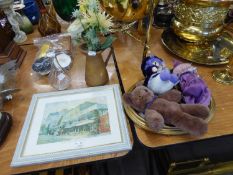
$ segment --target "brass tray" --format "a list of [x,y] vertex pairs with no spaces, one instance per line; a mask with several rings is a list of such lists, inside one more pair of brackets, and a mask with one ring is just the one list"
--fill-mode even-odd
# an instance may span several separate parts
[[[172,30],[168,29],[163,32],[161,38],[162,42],[167,49],[174,54],[186,60],[196,63],[206,65],[219,65],[226,64],[229,62],[228,57],[230,57],[233,53],[233,52],[228,49],[224,48],[220,50],[221,59],[215,59],[214,56],[214,43],[218,42],[217,41],[213,41],[208,43],[200,44],[193,43],[184,41],[174,34]],[[224,36],[227,37],[231,38],[230,34],[224,32]]]
[[[131,107],[124,102],[123,104],[125,109],[126,113],[133,122],[138,126],[146,130],[151,132],[156,133],[167,135],[179,135],[188,134],[188,133],[178,128],[173,126],[165,125],[165,127],[158,132],[156,132],[150,129],[146,123],[144,118]],[[213,98],[212,98],[209,106],[210,110],[210,114],[206,120],[208,122],[213,118],[215,109],[215,102]],[[136,85],[134,85],[127,91],[130,92],[134,89]]]

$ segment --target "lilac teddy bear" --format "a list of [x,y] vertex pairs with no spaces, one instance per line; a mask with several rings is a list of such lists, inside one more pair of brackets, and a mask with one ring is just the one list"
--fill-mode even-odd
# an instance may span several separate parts
[[150,57],[146,57],[143,61],[141,67],[143,73],[146,77],[144,84],[146,86],[150,89],[156,94],[162,94],[170,90],[179,82],[178,77],[177,75],[171,73],[169,69],[165,67],[165,63],[159,58],[155,56],[148,56]]
[[198,74],[196,68],[191,65],[192,64],[187,63],[183,63],[175,62],[173,73],[177,75],[178,76],[180,81],[179,83],[183,98],[184,102],[187,104],[201,104],[207,106],[210,104],[211,98],[211,93],[205,82],[204,82]]

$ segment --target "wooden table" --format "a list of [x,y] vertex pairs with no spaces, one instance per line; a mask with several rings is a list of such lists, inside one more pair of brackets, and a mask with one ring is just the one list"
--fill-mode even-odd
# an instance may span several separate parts
[[[0,149],[0,165],[1,175],[20,173],[65,166],[75,164],[121,156],[125,155],[127,153],[118,153],[80,159],[63,161],[52,163],[25,167],[17,168],[13,168],[9,167],[16,145],[31,98],[32,94],[42,92],[55,91],[48,83],[48,79],[35,76],[31,70],[31,65],[35,57],[36,49],[33,45],[26,45],[22,47],[28,51],[28,53],[19,71],[18,78],[18,87],[22,89],[20,92],[15,95],[13,100],[9,102],[4,106],[4,110],[10,112],[13,116],[14,124],[5,142]],[[149,147],[156,148],[164,146],[210,138],[231,134],[233,133],[233,121],[231,111],[233,104],[232,86],[221,85],[215,82],[211,77],[211,72],[221,67],[209,67],[194,65],[197,66],[200,74],[207,83],[212,92],[214,98],[216,102],[216,110],[215,117],[209,122],[209,130],[207,134],[200,138],[194,138],[187,135],[179,136],[168,136],[151,133],[137,127],[135,127],[137,136],[141,143]],[[142,57],[143,45],[128,36],[123,34],[119,34],[118,39],[114,44],[116,56],[123,83],[125,90],[129,89],[134,84],[143,78],[140,67]],[[71,71],[72,79],[72,88],[86,87],[84,80],[84,71],[85,59],[83,55],[75,49],[74,64]],[[152,47],[151,52],[164,59],[168,67],[172,67],[172,58],[179,59],[176,57],[169,53],[161,44],[160,37],[162,30],[152,30]],[[108,69],[110,77],[110,83],[118,82],[118,80],[113,62],[109,63]],[[34,34],[29,37],[28,43],[30,44],[33,38],[37,34]]]
[[[212,70],[223,68],[225,66],[216,66],[214,67],[202,66],[194,64],[198,69],[198,71],[201,76],[206,82],[211,91],[216,103],[216,111],[213,119],[209,123],[209,128],[207,133],[202,137],[196,138],[189,135],[172,136],[168,136],[159,134],[155,134],[144,130],[136,126],[136,133],[139,140],[142,144],[148,147],[155,148],[182,143],[193,141],[195,141],[233,134],[233,116],[232,112],[233,102],[233,86],[219,84],[212,79]],[[127,90],[134,84],[143,78],[140,68],[142,58],[142,54],[143,46],[138,42],[131,38],[121,35],[120,34],[118,42],[115,43],[115,47],[116,55],[123,83],[125,90]],[[166,48],[162,44],[160,37],[162,30],[158,29],[153,29],[151,36],[152,36],[151,45],[151,52],[164,60],[167,66],[171,68],[172,66],[173,59],[177,59],[186,62],[185,60],[180,59],[168,52]]]
[[[39,76],[32,71],[31,67],[36,55],[37,49],[32,43],[32,39],[36,37],[40,37],[37,31],[32,34],[28,36],[28,40],[24,43],[23,49],[27,50],[27,54],[18,72],[17,79],[17,87],[21,89],[21,91],[15,94],[13,100],[8,102],[4,106],[4,110],[12,114],[13,118],[13,125],[8,136],[4,143],[0,148],[0,174],[3,175],[15,174],[36,171],[53,168],[59,167],[63,167],[71,165],[94,161],[107,159],[114,158],[126,155],[129,152],[122,152],[102,155],[77,159],[62,161],[51,163],[29,166],[14,168],[10,167],[10,165],[18,140],[31,99],[32,95],[36,93],[55,91],[48,83],[48,77],[43,77]],[[70,72],[72,81],[70,89],[74,89],[84,87],[86,87],[84,76],[85,70],[85,56],[75,47],[73,50],[73,65]],[[109,75],[110,80],[109,84],[119,83],[118,78],[116,71],[114,62],[112,58],[110,58],[107,68]],[[103,54],[107,55],[108,51]],[[131,139],[133,141],[132,136]]]

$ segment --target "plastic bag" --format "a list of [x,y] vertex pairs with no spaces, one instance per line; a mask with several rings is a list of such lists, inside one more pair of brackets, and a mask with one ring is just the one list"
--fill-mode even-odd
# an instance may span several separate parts
[[[58,90],[62,90],[66,89],[70,86],[71,80],[71,79],[67,70],[64,68],[62,66],[59,62],[58,57],[60,55],[56,55],[53,62],[52,61],[52,66],[51,70],[49,74],[49,82],[54,88]],[[60,53],[63,54],[65,53]]]
[[56,56],[60,64],[64,69],[68,69],[71,67],[72,61],[72,55],[71,36],[68,34],[54,34],[56,35],[52,35],[41,38],[38,38],[34,39],[34,43],[38,48],[38,50],[34,64],[32,66],[33,71],[38,73],[41,75],[46,75],[50,73],[55,56]]

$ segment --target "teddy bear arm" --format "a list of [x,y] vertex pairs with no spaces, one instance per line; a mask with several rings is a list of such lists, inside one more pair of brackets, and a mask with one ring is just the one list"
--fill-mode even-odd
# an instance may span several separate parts
[[146,122],[150,129],[151,128],[153,131],[157,132],[161,130],[164,126],[164,120],[162,115],[155,110],[147,109],[145,112],[145,118]]
[[130,106],[136,110],[140,112],[143,112],[144,110],[142,106],[143,105],[136,105],[134,99],[133,101],[133,97],[132,93],[126,93],[123,95],[123,99],[126,104]]
[[169,101],[177,102],[177,103],[181,101],[182,95],[181,97],[181,92],[175,89],[173,89],[167,92],[165,92],[165,93],[160,95],[159,98],[162,98]]
[[180,116],[176,116],[170,123],[181,129],[189,133],[194,136],[200,136],[206,133],[208,127],[207,122],[206,122],[202,119],[198,118],[186,113],[181,113],[181,115]]
[[210,112],[208,107],[205,106],[200,104],[181,104],[181,108],[183,112],[190,114],[196,117],[203,118],[201,119],[206,119],[208,117]]

